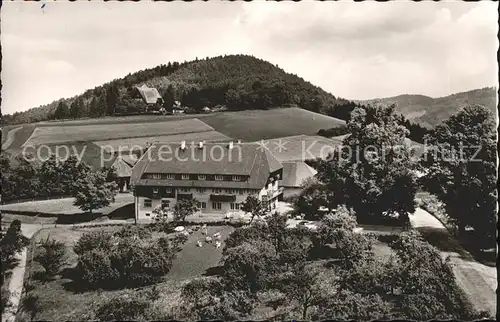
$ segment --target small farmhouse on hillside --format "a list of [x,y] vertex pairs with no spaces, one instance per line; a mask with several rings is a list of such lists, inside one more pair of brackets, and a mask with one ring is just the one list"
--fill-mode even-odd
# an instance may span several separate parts
[[146,103],[148,107],[147,109],[149,109],[149,107],[158,107],[158,108],[162,106],[164,102],[162,96],[161,96],[156,88],[151,88],[144,84],[141,86],[136,87],[136,88],[140,95],[144,103]]
[[295,162],[282,162],[283,166],[283,176],[278,185],[284,189],[283,193],[283,197],[285,200],[291,197],[299,195],[302,190],[302,183],[307,179],[314,177],[317,171],[302,161]]

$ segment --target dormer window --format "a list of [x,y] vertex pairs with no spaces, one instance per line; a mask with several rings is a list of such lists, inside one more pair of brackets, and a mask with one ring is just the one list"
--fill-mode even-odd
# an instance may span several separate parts
[[206,180],[206,175],[198,175],[198,180]]
[[241,176],[237,175],[233,176],[232,177],[232,181],[241,181]]
[[173,189],[171,188],[166,188],[166,193],[169,194],[173,193]]
[[182,174],[181,178],[183,179],[181,180],[189,180],[190,178],[189,174]]
[[161,174],[153,174],[151,175],[152,179],[161,179]]
[[215,180],[220,181],[224,180],[224,177],[221,175],[215,175]]
[[170,180],[174,180],[175,179],[175,175],[173,174],[168,174],[167,173],[166,178]]
[[159,193],[159,189],[157,188],[153,188],[153,192],[154,194],[158,194]]

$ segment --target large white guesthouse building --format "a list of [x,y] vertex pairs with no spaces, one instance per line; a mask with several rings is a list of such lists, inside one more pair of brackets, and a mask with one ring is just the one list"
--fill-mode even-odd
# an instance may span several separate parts
[[133,167],[130,183],[133,188],[135,204],[135,215],[137,220],[151,219],[154,215],[153,210],[158,207],[171,210],[178,200],[195,198],[200,204],[200,208],[203,213],[220,213],[237,212],[248,195],[254,195],[271,208],[275,207],[282,192],[278,184],[282,177],[282,165],[265,147],[251,143],[208,143],[200,142],[187,145],[184,141],[180,143],[153,143]]

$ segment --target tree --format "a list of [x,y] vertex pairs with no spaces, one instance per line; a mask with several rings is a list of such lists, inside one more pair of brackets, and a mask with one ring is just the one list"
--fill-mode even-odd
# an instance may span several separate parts
[[195,199],[184,199],[186,200],[181,200],[179,201],[175,204],[173,214],[174,220],[179,221],[185,221],[187,216],[188,216],[192,215],[199,210],[199,202]]
[[107,87],[105,100],[106,102],[106,110],[105,108],[106,115],[113,115],[117,106],[118,101],[119,97],[119,93],[117,85],[113,83]]
[[460,112],[452,116],[442,124],[437,126],[426,138],[426,142],[430,147],[422,159],[422,165],[427,168],[427,174],[422,179],[425,189],[435,195],[444,203],[448,216],[456,223],[461,238],[465,237],[465,232],[467,225],[474,229],[474,240],[478,241],[476,248],[490,248],[495,247],[496,215],[497,192],[496,187],[497,176],[496,163],[496,127],[494,115],[487,109],[481,106],[467,106]]
[[297,213],[305,215],[305,219],[312,220],[316,220],[320,219],[325,214],[319,209],[322,207],[328,207],[330,203],[334,200],[334,197],[330,195],[329,191],[326,186],[313,177],[305,180],[302,184],[302,189],[299,195],[295,198],[294,202],[294,206]]
[[183,305],[186,309],[187,313],[191,316],[190,320],[237,320],[250,314],[253,310],[255,306],[256,300],[255,296],[244,291],[232,289],[229,284],[220,279],[212,278],[199,278],[193,280],[184,286],[182,290],[181,297]]
[[105,207],[114,202],[118,188],[115,182],[107,182],[105,173],[100,172],[96,172],[94,173],[90,173],[85,177],[78,180],[77,179],[75,192],[74,196],[75,200],[73,204],[83,210],[92,213],[93,210]]
[[242,204],[240,209],[246,213],[250,213],[252,217],[251,218],[250,224],[252,223],[255,217],[260,218],[266,215],[267,211],[262,202],[252,195],[248,195],[246,199]]
[[248,291],[254,294],[265,287],[270,276],[272,276],[276,268],[277,258],[276,252],[272,244],[263,240],[254,240],[256,241],[245,242],[238,246],[226,249],[223,253],[223,275],[227,282],[231,284],[234,289]]
[[64,263],[65,259],[65,247],[64,243],[48,237],[40,243],[38,249],[38,254],[36,255],[36,259],[45,270],[46,276],[52,276],[56,275],[61,267]]
[[294,267],[291,271],[284,274],[280,282],[282,291],[291,301],[296,301],[301,312],[301,318],[305,321],[308,317],[308,309],[322,300],[325,295],[322,288],[320,287],[319,274],[317,269],[303,265]]
[[372,242],[370,238],[354,232],[356,225],[355,214],[344,206],[340,206],[337,210],[335,214],[329,214],[322,219],[316,234],[313,239],[313,242],[317,251],[327,251],[333,257],[339,259],[343,267],[350,267],[363,260],[373,257]]
[[65,119],[69,117],[70,113],[69,109],[67,105],[64,101],[60,101],[54,113],[54,118],[57,119]]
[[325,183],[333,196],[335,203],[339,204],[344,203],[355,210],[359,220],[364,219],[379,219],[389,215],[397,215],[404,224],[408,221],[408,213],[413,213],[415,209],[414,197],[417,189],[417,184],[415,171],[417,166],[405,141],[407,130],[399,124],[394,112],[395,105],[388,108],[380,107],[371,109],[355,108],[352,113],[347,125],[352,135],[345,138],[342,146],[325,160],[320,160],[317,165],[317,176],[320,181]]
[[175,99],[175,95],[176,95],[174,87],[170,84],[163,95],[163,101],[164,99],[163,108],[167,111],[172,112]]
[[21,222],[18,220],[13,220],[6,232],[2,236],[0,243],[1,258],[2,280],[3,281],[5,271],[9,268],[13,261],[16,254],[29,244],[29,239],[22,234],[21,229]]

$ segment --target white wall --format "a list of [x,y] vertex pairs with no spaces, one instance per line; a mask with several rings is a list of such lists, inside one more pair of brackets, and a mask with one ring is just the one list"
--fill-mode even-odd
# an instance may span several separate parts
[[[181,191],[181,189],[177,189],[176,193],[187,194],[192,194],[197,201],[206,203],[206,209],[200,210],[204,213],[219,213],[224,214],[230,211],[234,211],[230,207],[230,202],[221,202],[221,210],[216,210],[212,209],[212,201],[210,201],[210,195],[214,194],[211,188],[207,188],[204,193],[201,193],[196,190],[196,188],[190,188],[189,192]],[[156,207],[161,206],[161,199],[153,199],[145,197],[136,197],[136,218],[139,220],[146,220],[153,219],[154,217],[153,211]],[[236,193],[231,193],[232,195],[236,195],[236,199],[235,203],[243,203],[250,194],[246,192],[240,195],[238,190],[236,190]],[[177,201],[175,198],[162,198],[170,201],[170,207],[172,210]],[[152,206],[147,208],[144,207],[144,199],[152,199]],[[227,194],[223,188],[220,194]],[[145,215],[149,213],[149,216]]]

